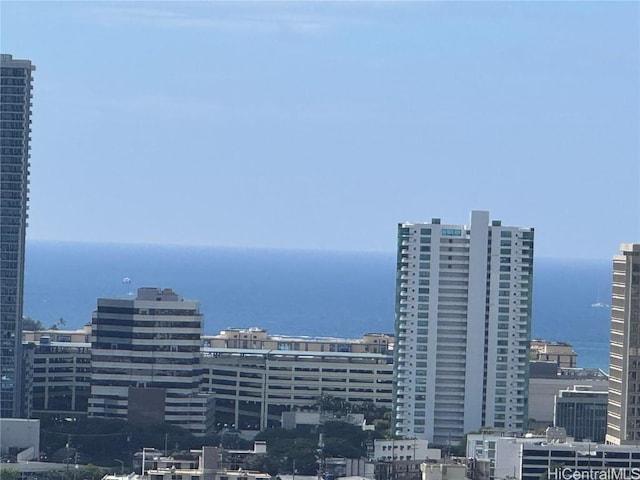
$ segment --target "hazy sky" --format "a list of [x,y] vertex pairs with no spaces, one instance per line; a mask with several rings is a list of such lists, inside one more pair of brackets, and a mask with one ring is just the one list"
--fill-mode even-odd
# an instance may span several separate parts
[[28,239],[45,239],[345,250],[394,251],[397,223],[442,217],[443,223],[467,223],[471,209],[487,209],[504,224],[536,227],[537,256],[609,259],[621,242],[640,241],[640,4],[636,2],[405,2],[276,2],[13,2],[1,1],[1,51],[35,62],[30,220]]

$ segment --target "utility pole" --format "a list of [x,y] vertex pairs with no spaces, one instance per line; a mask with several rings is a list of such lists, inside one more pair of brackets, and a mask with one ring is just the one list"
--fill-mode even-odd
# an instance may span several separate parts
[[66,448],[66,456],[65,460],[66,464],[66,468],[67,472],[69,470],[70,456],[69,450],[70,448],[70,435],[67,435],[67,441],[65,446]]

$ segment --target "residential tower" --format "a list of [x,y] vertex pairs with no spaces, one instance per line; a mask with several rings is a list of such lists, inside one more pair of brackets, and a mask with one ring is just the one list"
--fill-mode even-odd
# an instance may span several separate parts
[[22,330],[25,240],[27,214],[31,112],[32,102],[32,76],[35,68],[29,60],[15,59],[9,54],[0,54],[0,265],[0,418],[19,417],[24,416],[24,386],[22,370]]
[[435,217],[430,223],[401,223],[398,227],[396,310],[396,337],[394,369],[394,397],[395,433],[406,438],[422,438],[440,446],[457,443],[465,434],[485,426],[521,433],[527,426],[528,371],[530,344],[534,230],[530,228],[503,226],[499,220],[490,222],[488,211],[473,211],[469,225],[445,224]]

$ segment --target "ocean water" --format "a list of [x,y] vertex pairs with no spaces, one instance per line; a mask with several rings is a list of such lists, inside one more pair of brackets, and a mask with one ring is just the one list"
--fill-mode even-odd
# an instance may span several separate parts
[[[270,332],[291,335],[359,337],[368,332],[394,332],[395,253],[363,253],[163,246],[41,242],[27,243],[24,314],[51,326],[63,317],[66,328],[77,328],[90,321],[98,297],[125,296],[142,286],[171,287],[185,298],[199,300],[205,319],[205,333],[214,334],[227,327],[262,327]],[[596,302],[610,303],[611,265],[609,261],[568,261],[535,258],[532,334],[535,338],[571,342],[578,353],[578,366],[608,369],[609,309],[591,307]]]

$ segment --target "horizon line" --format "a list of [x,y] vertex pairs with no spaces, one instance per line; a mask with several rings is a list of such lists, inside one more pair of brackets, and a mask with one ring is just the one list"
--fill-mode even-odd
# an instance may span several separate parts
[[[101,241],[93,240],[64,240],[42,239],[27,239],[26,244],[33,243],[67,245],[87,245],[111,247],[147,247],[170,248],[186,248],[232,250],[277,251],[282,251],[301,253],[324,253],[347,254],[396,255],[396,249],[382,250],[363,250],[307,247],[285,247],[263,246],[256,245],[246,246],[221,245],[201,243],[162,243],[127,241],[121,241],[105,240]],[[614,261],[612,257],[603,258],[583,257],[568,257],[548,255],[536,255],[534,250],[534,258],[545,261],[562,261],[599,262],[607,262]]]

